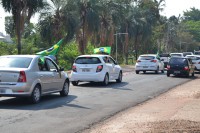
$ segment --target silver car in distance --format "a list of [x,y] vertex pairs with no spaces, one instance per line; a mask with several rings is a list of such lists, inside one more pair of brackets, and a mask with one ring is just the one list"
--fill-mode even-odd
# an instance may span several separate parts
[[52,93],[60,92],[61,97],[62,96],[67,96],[69,92],[69,79],[67,73],[64,72],[64,68],[60,68],[50,57],[46,56],[42,57],[39,55],[8,55],[6,56],[0,56],[0,96],[11,97],[29,97],[32,103],[37,103],[41,100],[41,96]]

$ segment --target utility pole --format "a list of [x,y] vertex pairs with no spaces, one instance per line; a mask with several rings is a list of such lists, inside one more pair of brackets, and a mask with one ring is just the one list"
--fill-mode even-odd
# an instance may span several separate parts
[[115,56],[117,62],[117,36],[120,35],[127,35],[129,33],[117,33],[113,35],[116,36],[116,58]]

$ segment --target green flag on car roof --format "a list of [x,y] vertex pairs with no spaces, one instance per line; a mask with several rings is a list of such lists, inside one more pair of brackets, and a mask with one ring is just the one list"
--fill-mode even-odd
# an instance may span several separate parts
[[95,48],[94,50],[94,54],[110,54],[111,52],[111,47],[98,47],[100,48]]
[[49,55],[55,55],[53,56],[57,55],[58,52],[61,44],[63,43],[63,39],[61,39],[61,40],[50,48],[46,50],[44,50],[40,52],[36,53],[36,55],[48,56]]

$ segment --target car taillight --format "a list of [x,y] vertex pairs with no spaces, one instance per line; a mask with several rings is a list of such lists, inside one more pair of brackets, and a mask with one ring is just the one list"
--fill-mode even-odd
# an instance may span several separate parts
[[137,62],[142,62],[139,60],[137,60]]
[[74,64],[72,67],[73,72],[77,72],[76,66]]
[[169,70],[170,69],[170,65],[167,65],[167,69]]
[[26,82],[26,76],[25,71],[20,71],[19,75],[18,82]]
[[158,61],[156,60],[152,60],[150,61],[156,63]]
[[97,66],[96,72],[98,72],[102,71],[103,67],[103,65],[98,65],[100,66]]
[[190,67],[186,66],[185,65],[184,70],[188,71],[190,69],[188,68]]

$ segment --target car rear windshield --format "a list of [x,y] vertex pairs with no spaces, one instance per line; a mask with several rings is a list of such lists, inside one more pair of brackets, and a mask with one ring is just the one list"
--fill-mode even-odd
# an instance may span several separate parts
[[24,57],[0,57],[0,67],[16,68],[28,68],[32,60],[32,58]]
[[183,55],[179,54],[171,54],[171,57],[177,56],[181,57]]
[[101,63],[100,59],[97,57],[80,57],[76,59],[75,62],[77,64],[97,64]]
[[158,56],[163,57],[170,57],[170,55],[168,54],[161,54]]
[[187,59],[181,58],[171,58],[170,60],[170,64],[182,64],[187,65]]
[[200,55],[200,51],[195,51],[194,54],[196,55]]
[[192,55],[192,53],[190,52],[184,52],[183,55],[184,56],[188,55]]
[[140,55],[139,60],[152,60],[156,58],[153,56],[141,56]]

